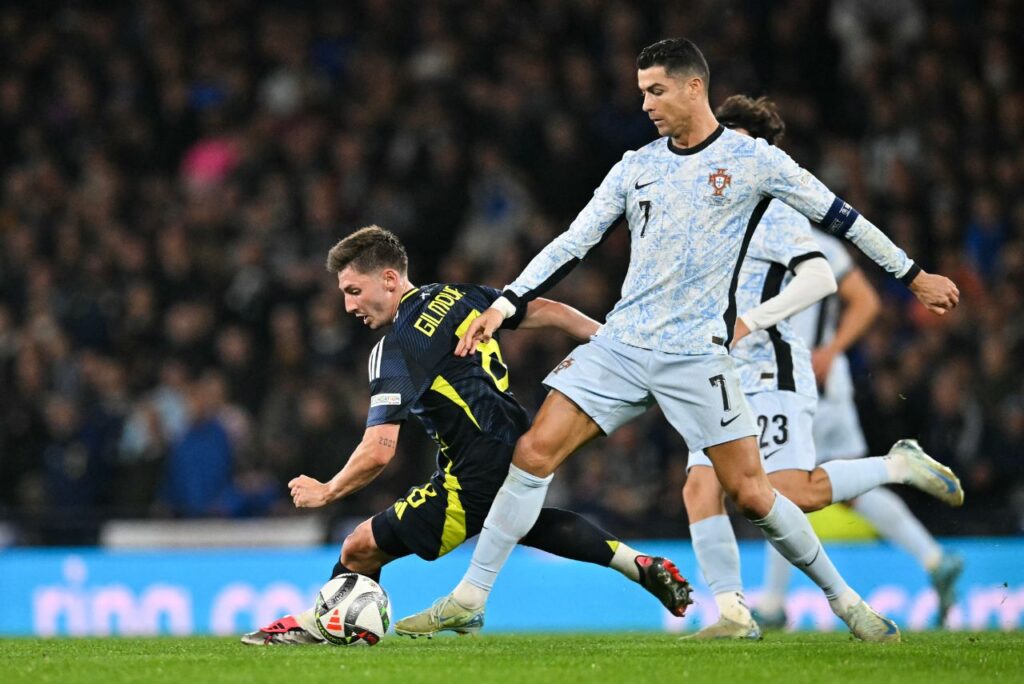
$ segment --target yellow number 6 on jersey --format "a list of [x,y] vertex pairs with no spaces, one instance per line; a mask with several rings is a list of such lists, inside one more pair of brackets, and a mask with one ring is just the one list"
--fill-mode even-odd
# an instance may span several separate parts
[[[492,339],[485,343],[478,343],[477,350],[480,354],[482,368],[494,381],[497,388],[503,392],[508,390],[509,384],[509,372],[504,363],[499,346],[496,339]],[[474,309],[460,324],[455,332],[455,337],[460,340],[472,321],[480,315],[480,311]]]

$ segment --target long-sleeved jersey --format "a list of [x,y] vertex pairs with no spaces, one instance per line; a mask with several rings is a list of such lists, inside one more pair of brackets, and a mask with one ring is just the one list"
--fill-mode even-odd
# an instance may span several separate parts
[[600,333],[636,347],[681,354],[726,354],[737,312],[736,295],[740,267],[756,227],[772,198],[777,198],[832,233],[845,236],[887,271],[900,278],[915,275],[913,262],[880,231],[782,151],[764,142],[720,127],[703,142],[691,148],[678,149],[665,137],[627,154],[610,170],[590,201],[566,231],[544,248],[505,291],[522,304],[543,293],[585,256],[624,215],[631,232],[631,258],[619,299]]
[[499,443],[512,447],[529,426],[528,415],[509,390],[509,377],[496,338],[478,348],[478,354],[460,358],[453,354],[457,342],[471,321],[500,295],[497,290],[485,286],[462,284],[433,284],[410,290],[401,300],[393,326],[371,351],[368,363],[371,397],[366,426],[403,422],[412,413],[438,445],[438,471],[454,476],[462,489],[472,492],[507,474],[508,461],[495,454],[494,444]]
[[[840,311],[840,300],[838,294],[833,294],[792,317],[791,321],[796,332],[802,339],[810,350],[828,343],[835,337]],[[854,264],[842,241],[815,229],[813,236],[829,263],[839,283],[854,269]],[[845,354],[839,354],[834,359],[824,385],[820,388],[822,397],[830,399],[853,397],[854,391],[848,360]]]
[[[813,236],[811,225],[806,218],[781,202],[772,201],[755,231],[740,269],[736,295],[737,310],[741,315],[780,293],[793,277],[793,269],[804,260],[824,257]],[[749,394],[763,391],[788,390],[813,398],[817,395],[809,351],[788,318],[764,330],[754,331],[734,345],[730,353],[736,361],[743,392]]]

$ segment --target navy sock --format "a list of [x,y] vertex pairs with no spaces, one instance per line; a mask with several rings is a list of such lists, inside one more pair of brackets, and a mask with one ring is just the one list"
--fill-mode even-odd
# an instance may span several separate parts
[[339,559],[335,564],[332,570],[331,578],[337,577],[338,575],[347,573],[362,574],[379,583],[381,572],[379,569],[373,573],[357,573],[345,567]]
[[554,508],[543,508],[535,524],[520,543],[569,559],[592,563],[606,567],[610,567],[619,539],[575,512]]

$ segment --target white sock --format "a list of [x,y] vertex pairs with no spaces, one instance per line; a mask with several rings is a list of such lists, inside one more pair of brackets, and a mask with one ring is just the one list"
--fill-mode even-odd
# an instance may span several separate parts
[[693,549],[705,580],[714,595],[736,592],[742,593],[742,583],[740,575],[740,560],[738,547],[731,523],[727,515],[716,515],[704,519],[690,525],[690,530]]
[[792,565],[769,543],[765,543],[765,579],[763,593],[758,608],[764,615],[777,615],[785,610],[785,599],[789,584]]
[[850,590],[827,555],[805,515],[788,499],[776,491],[775,501],[768,515],[764,519],[750,521],[762,530],[770,543],[792,564],[802,571],[823,590],[830,602],[840,598]]
[[[872,457],[881,460],[885,465],[890,478],[887,483],[896,484],[904,484],[909,475],[909,466],[907,460],[901,457],[888,456]],[[859,459],[863,461],[869,459]]]
[[715,594],[714,598],[719,611],[720,616],[742,624],[747,624],[752,621],[752,617],[746,604],[744,594],[740,591],[732,591],[724,593]]
[[893,492],[883,487],[872,490],[857,498],[852,504],[852,508],[870,522],[884,538],[899,546],[911,555],[927,570],[931,570],[938,565],[942,557],[942,549],[934,538],[911,512],[901,498]]
[[323,640],[315,624],[315,611],[313,607],[294,615],[294,617],[298,623],[305,631],[319,639]]
[[467,608],[475,609],[483,606],[497,576],[517,543],[534,525],[541,511],[552,476],[539,478],[511,464],[507,478],[492,503],[478,539],[470,566],[462,580],[452,593],[457,602]]
[[851,608],[862,600],[859,594],[851,588],[847,587],[840,595],[835,598],[829,598],[829,603],[833,613],[842,618],[847,612]]
[[610,567],[618,571],[629,579],[638,582],[640,578],[639,569],[636,564],[636,558],[641,554],[621,541],[618,541],[614,553],[613,557],[610,563]]
[[847,501],[857,497],[881,485],[895,481],[887,463],[894,460],[887,457],[871,457],[866,458],[847,460],[834,460],[819,466],[828,476],[832,486],[832,503]]

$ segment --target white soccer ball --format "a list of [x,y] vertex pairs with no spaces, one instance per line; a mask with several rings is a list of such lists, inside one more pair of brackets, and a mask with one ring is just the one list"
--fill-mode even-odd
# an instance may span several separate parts
[[391,618],[390,602],[387,594],[373,579],[354,573],[340,574],[326,583],[319,591],[315,606],[316,625],[322,637],[332,644],[346,646],[362,644],[374,646],[388,630]]

